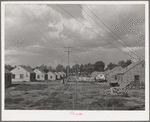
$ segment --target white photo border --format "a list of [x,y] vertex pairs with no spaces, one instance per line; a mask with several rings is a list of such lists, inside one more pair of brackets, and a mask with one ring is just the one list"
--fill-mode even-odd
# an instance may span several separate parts
[[[35,1],[31,2],[27,1],[10,1],[4,2],[5,1],[1,2],[1,36],[2,34],[1,40],[2,38],[1,45],[1,50],[2,48],[1,55],[2,58],[1,63],[2,68],[1,72],[2,80],[1,84],[2,88],[1,90],[2,96],[1,103],[2,101],[2,121],[101,121],[116,121],[120,120],[129,121],[136,121],[141,120],[145,121],[149,120],[149,27],[149,6],[148,1],[119,1],[115,2],[111,1],[93,1],[95,2],[87,1],[50,1],[52,2],[45,1]],[[145,4],[145,30],[146,34],[145,43],[145,65],[146,63],[145,71],[146,69],[145,76],[145,111],[93,111],[89,111],[65,110],[37,110],[5,110],[4,107],[4,97],[5,99],[4,92],[4,84],[5,86],[4,79],[4,75],[5,49],[4,51],[5,43],[5,28],[5,15],[5,5],[8,4],[36,4],[34,3],[39,4]],[[84,115],[69,115],[71,114],[69,113],[74,111],[76,113],[81,113]]]

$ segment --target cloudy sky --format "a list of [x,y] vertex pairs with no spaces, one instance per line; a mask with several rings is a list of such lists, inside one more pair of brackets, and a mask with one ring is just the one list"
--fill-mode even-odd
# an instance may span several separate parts
[[78,61],[79,64],[84,63],[94,63],[99,60],[104,61],[106,65],[111,62],[116,63],[120,60],[125,60],[129,59],[129,55],[131,51],[139,55],[144,57],[145,45],[144,37],[145,33],[145,6],[141,4],[134,4],[130,5],[122,4],[106,4],[58,4],[60,5],[54,4],[6,4],[5,7],[5,63],[13,66],[22,64],[26,65],[30,65],[32,67],[38,66],[42,64],[49,65],[54,67],[60,64],[67,65],[67,57],[66,48],[63,48],[69,46],[73,52],[70,55],[70,64],[73,65],[73,61]]

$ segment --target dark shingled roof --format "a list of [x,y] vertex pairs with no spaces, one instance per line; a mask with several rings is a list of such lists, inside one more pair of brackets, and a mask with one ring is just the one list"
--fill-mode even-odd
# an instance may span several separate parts
[[31,68],[24,66],[20,65],[20,67],[21,67],[30,73],[34,73]]
[[39,69],[36,70],[38,70],[44,74],[46,74],[43,70]]

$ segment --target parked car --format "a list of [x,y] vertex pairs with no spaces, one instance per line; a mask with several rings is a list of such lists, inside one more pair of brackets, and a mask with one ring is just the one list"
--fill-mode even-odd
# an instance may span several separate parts
[[106,82],[107,81],[104,75],[103,74],[99,74],[95,77],[95,81],[98,82]]

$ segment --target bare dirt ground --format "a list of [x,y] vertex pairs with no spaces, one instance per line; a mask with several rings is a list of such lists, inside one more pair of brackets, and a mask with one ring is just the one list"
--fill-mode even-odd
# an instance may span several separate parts
[[20,110],[74,110],[126,110],[145,110],[145,94],[144,90],[130,90],[130,93],[121,95],[111,95],[110,93],[110,89],[108,85],[104,83],[97,83],[99,84],[89,83],[79,82],[77,88],[76,86],[76,82],[70,82],[63,84],[59,82],[61,81],[53,82],[37,82],[18,84],[14,84],[10,87],[5,89],[5,109],[7,110],[11,109],[11,110],[15,109]]

